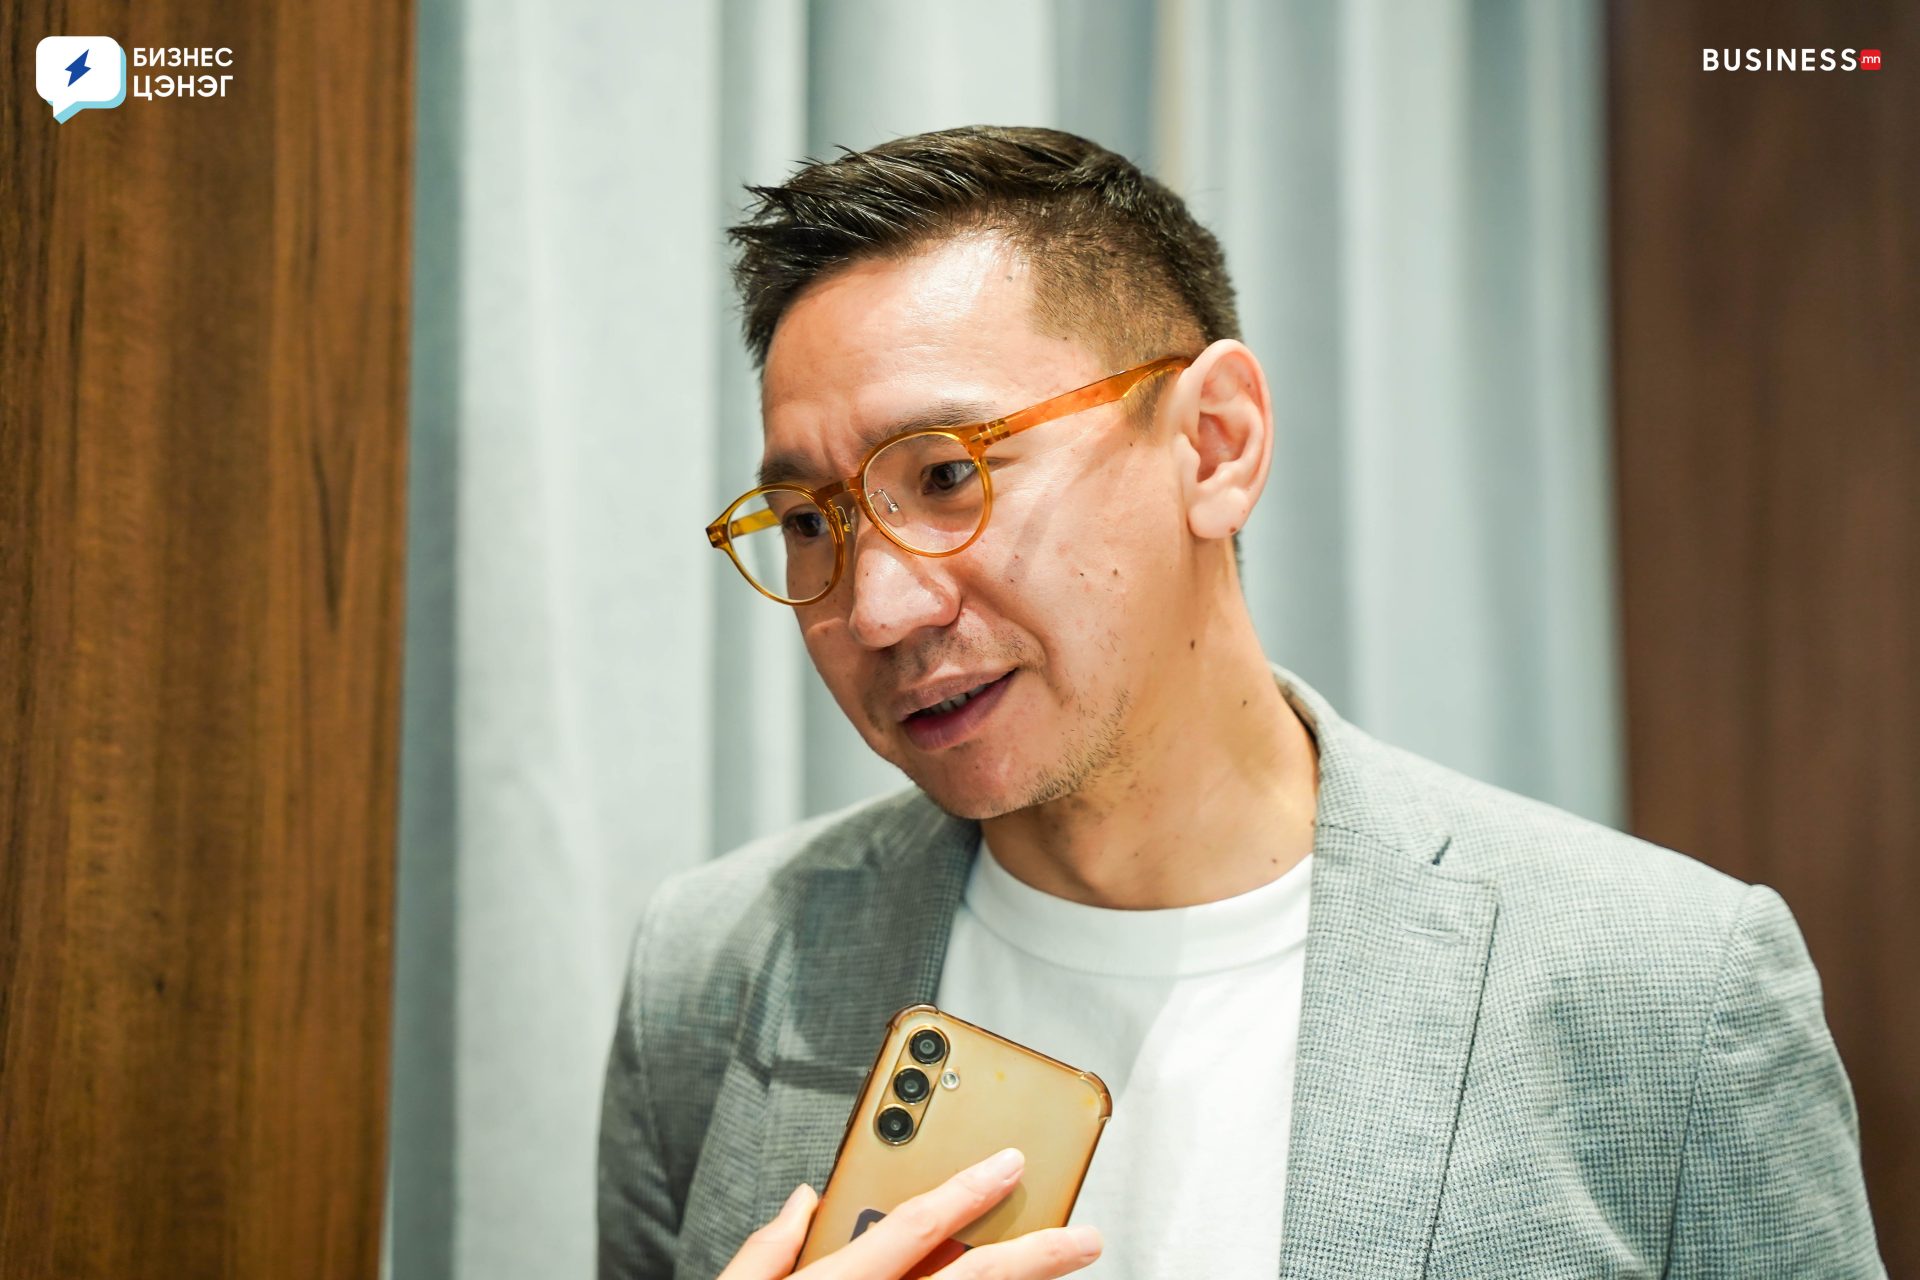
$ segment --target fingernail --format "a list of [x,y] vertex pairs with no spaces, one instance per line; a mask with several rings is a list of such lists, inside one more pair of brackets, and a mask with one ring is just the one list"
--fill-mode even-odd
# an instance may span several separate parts
[[1100,1232],[1094,1227],[1087,1225],[1077,1225],[1068,1228],[1068,1238],[1071,1246],[1078,1250],[1080,1256],[1087,1258],[1098,1257],[1103,1247],[1103,1242]]
[[975,1167],[972,1173],[973,1180],[983,1189],[991,1190],[1011,1181],[1018,1175],[1024,1164],[1023,1154],[1016,1148],[1009,1147],[1001,1151]]
[[781,1217],[793,1211],[801,1204],[810,1188],[808,1184],[802,1183],[793,1190],[779,1212]]

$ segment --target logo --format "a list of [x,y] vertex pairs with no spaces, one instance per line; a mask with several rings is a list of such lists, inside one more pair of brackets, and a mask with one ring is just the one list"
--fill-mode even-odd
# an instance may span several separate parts
[[50,36],[38,42],[36,58],[36,85],[39,95],[51,105],[56,122],[63,123],[82,110],[118,107],[126,97],[126,55],[115,39],[103,36]]
[[[949,1239],[941,1243],[902,1276],[901,1280],[922,1280],[934,1276],[969,1250],[970,1246],[957,1240]],[[870,1207],[862,1210],[857,1217],[850,1239],[856,1239],[887,1215],[882,1211]]]
[[1802,47],[1790,48],[1702,49],[1702,69],[1706,71],[1876,71],[1882,69],[1881,51],[1877,49],[1845,49]]

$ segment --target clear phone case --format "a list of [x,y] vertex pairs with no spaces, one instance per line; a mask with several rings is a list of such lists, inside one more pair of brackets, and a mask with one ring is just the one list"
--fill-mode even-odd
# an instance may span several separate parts
[[838,1250],[905,1200],[942,1183],[957,1172],[1007,1147],[1019,1147],[1027,1160],[1021,1181],[1001,1203],[966,1228],[908,1275],[929,1275],[968,1248],[1066,1223],[1112,1108],[1110,1092],[1099,1078],[924,1004],[903,1009],[890,1023],[873,1068],[853,1108],[833,1170],[799,1259],[801,1266]]

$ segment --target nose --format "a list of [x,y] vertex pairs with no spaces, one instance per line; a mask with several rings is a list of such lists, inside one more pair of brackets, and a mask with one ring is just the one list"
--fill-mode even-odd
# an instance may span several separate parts
[[957,598],[943,560],[914,555],[896,546],[867,522],[857,520],[849,549],[853,599],[849,626],[855,640],[865,647],[876,650],[894,645],[921,628],[951,624],[957,614]]

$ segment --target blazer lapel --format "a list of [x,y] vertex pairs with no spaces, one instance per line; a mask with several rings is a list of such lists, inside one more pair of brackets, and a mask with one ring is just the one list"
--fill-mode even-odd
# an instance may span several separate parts
[[934,1000],[951,928],[977,844],[978,825],[948,816],[918,796],[904,806],[900,820],[876,836],[862,865],[818,872],[803,910],[796,954],[809,958],[792,975],[769,1082],[761,1156],[747,1230],[772,1217],[798,1182],[824,1188],[859,1088],[872,1066],[889,1019],[905,1006]]
[[1437,866],[1450,839],[1389,750],[1339,719],[1319,696],[1283,671],[1290,699],[1313,722],[1319,743],[1321,776],[1280,1267],[1281,1277],[1412,1277],[1425,1273],[1497,916],[1495,889]]

